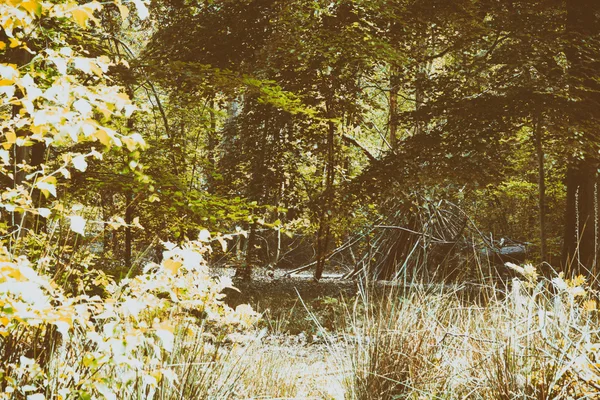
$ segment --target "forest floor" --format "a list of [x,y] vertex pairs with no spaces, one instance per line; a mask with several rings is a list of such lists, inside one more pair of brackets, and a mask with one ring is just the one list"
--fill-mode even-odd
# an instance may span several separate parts
[[[244,361],[264,369],[272,384],[264,387],[264,392],[247,393],[248,398],[323,399],[345,399],[344,379],[348,374],[346,368],[350,360],[346,343],[341,338],[337,339],[338,330],[341,336],[343,322],[340,317],[345,314],[343,307],[358,294],[357,282],[340,279],[340,274],[325,274],[321,282],[315,282],[310,273],[302,273],[287,277],[284,271],[257,270],[251,282],[235,281],[236,290],[226,290],[226,302],[233,307],[242,304],[249,304],[263,316],[259,324],[262,335],[249,349]],[[219,268],[212,271],[216,275],[233,277],[235,270]],[[282,392],[273,393],[273,387],[278,387]],[[277,368],[268,368],[274,364]]]
[[[262,367],[271,381],[280,383],[264,388],[264,392],[247,393],[245,398],[266,399],[278,398],[293,399],[347,399],[348,379],[352,379],[352,353],[354,344],[349,341],[348,327],[357,321],[349,322],[349,316],[353,314],[356,304],[362,304],[360,297],[365,291],[357,281],[341,279],[340,273],[326,273],[319,282],[314,281],[311,273],[302,273],[289,276],[283,271],[257,270],[250,281],[233,281],[237,290],[226,290],[226,302],[233,307],[242,304],[249,304],[263,316],[258,327],[264,333],[249,352],[246,361]],[[368,289],[369,295],[382,296],[392,286],[397,289],[399,285],[388,282],[377,282]],[[214,269],[214,275],[234,277],[235,269]],[[273,392],[273,387],[283,388],[285,393]],[[439,289],[441,285],[431,285],[434,291]],[[456,290],[456,286],[448,285],[448,290]],[[467,286],[463,285],[461,290],[467,291]],[[396,294],[402,296],[401,288]],[[278,366],[271,369],[268,365]]]

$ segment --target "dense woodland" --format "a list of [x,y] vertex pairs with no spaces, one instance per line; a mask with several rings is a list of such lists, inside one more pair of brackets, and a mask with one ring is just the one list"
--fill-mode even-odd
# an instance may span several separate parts
[[[28,47],[44,47],[51,35],[62,35],[67,42],[85,41],[89,55],[108,57],[112,64],[107,73],[144,110],[117,124],[119,131],[140,133],[148,147],[145,152],[117,150],[58,188],[58,198],[84,205],[86,212],[98,219],[122,218],[127,226],[138,220],[144,231],[129,227],[78,237],[74,249],[88,250],[122,275],[138,261],[160,253],[160,242],[196,237],[201,229],[222,233],[243,232],[230,252],[214,259],[239,268],[239,275],[249,277],[253,266],[292,267],[315,261],[315,277],[319,278],[331,252],[352,241],[352,257],[336,262],[351,270],[359,261],[378,276],[390,277],[416,246],[435,263],[465,249],[476,231],[479,251],[497,248],[501,239],[528,244],[528,258],[536,262],[548,261],[554,268],[595,271],[598,245],[597,155],[596,124],[598,116],[598,3],[584,0],[556,1],[203,1],[166,1],[152,2],[149,19],[130,18],[124,23],[118,5],[103,7],[93,28],[82,37],[67,27],[49,25]],[[16,153],[10,163],[52,164],[60,160],[63,150],[38,143]],[[33,55],[19,46],[3,49],[5,62],[24,66]],[[47,233],[49,225],[37,220],[28,232],[37,235]],[[8,188],[27,180],[20,173],[2,179]],[[9,235],[15,217],[5,212],[3,221]],[[376,248],[380,259],[373,265],[369,248]],[[49,201],[38,194],[38,207]],[[401,232],[381,226],[408,228]]]
[[[556,270],[596,271],[598,241],[597,154],[599,10],[596,1],[266,1],[166,1],[152,2],[149,19],[122,21],[118,6],[106,6],[98,15],[98,23],[83,37],[64,38],[72,41],[85,40],[94,56],[106,55],[114,65],[106,73],[144,110],[119,123],[119,131],[140,133],[149,148],[145,152],[116,150],[102,162],[91,162],[86,173],[59,187],[59,198],[82,204],[95,219],[123,218],[127,225],[138,220],[144,231],[126,227],[77,238],[77,248],[93,248],[92,254],[115,266],[112,274],[130,270],[137,261],[160,254],[160,242],[196,237],[201,229],[224,233],[245,232],[227,254],[215,255],[215,262],[238,267],[240,276],[248,277],[253,266],[296,267],[315,261],[315,277],[320,277],[326,263],[341,264],[347,269],[366,268],[379,277],[392,277],[417,246],[420,258],[410,264],[433,263],[464,252],[497,250],[502,239],[528,245],[528,260],[549,262]],[[37,145],[27,155],[33,164],[57,162],[62,150]],[[28,56],[19,47],[5,50],[4,59],[20,66]],[[329,262],[330,253],[350,242],[352,254]],[[41,234],[48,226],[38,222],[32,233]]]
[[[179,382],[170,362],[178,330],[172,316],[184,309],[219,339],[253,326],[258,315],[248,307],[231,308],[222,301],[221,291],[232,285],[228,277],[215,277],[212,268],[234,269],[239,281],[307,270],[319,282],[326,272],[344,278],[423,282],[508,281],[507,277],[521,274],[525,291],[541,278],[558,288],[548,296],[570,295],[570,306],[594,311],[596,302],[573,302],[584,282],[594,289],[600,266],[600,1],[594,0],[115,0],[5,0],[0,8],[0,398],[117,398],[133,398],[129,383],[138,397],[178,398],[157,382]],[[376,389],[361,381],[372,394],[350,398],[397,398],[396,386]],[[565,371],[550,387],[579,388]],[[514,392],[503,395],[481,389],[481,398],[513,398]],[[218,394],[194,392],[185,398],[227,398]],[[65,364],[54,368],[59,347]],[[111,338],[126,336],[121,349]],[[63,387],[65,376],[78,376]]]

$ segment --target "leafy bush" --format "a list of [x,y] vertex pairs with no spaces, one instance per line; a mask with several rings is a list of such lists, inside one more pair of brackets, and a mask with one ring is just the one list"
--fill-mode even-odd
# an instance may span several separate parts
[[[181,324],[188,326],[186,333],[197,338],[200,331],[221,338],[252,325],[258,317],[250,307],[243,305],[234,310],[224,304],[222,290],[231,286],[231,280],[210,278],[205,257],[210,248],[208,232],[202,232],[198,241],[187,241],[180,245],[166,243],[161,264],[148,263],[139,275],[116,282],[99,272],[94,274],[72,257],[69,248],[77,243],[77,235],[85,235],[89,223],[118,227],[140,225],[135,221],[87,221],[80,204],[69,206],[60,195],[61,183],[71,178],[72,174],[85,172],[91,159],[101,160],[112,147],[134,152],[146,147],[142,135],[116,125],[131,118],[136,107],[120,87],[107,85],[109,68],[118,66],[106,56],[91,57],[86,45],[70,46],[71,35],[81,39],[82,31],[101,21],[94,16],[104,5],[96,1],[84,3],[65,1],[14,0],[0,4],[0,26],[9,43],[0,40],[0,67],[0,117],[3,139],[0,155],[0,175],[11,181],[0,192],[0,398],[116,399],[141,397],[151,399],[165,387],[177,387],[182,379],[170,361],[175,346],[176,328]],[[40,145],[49,155],[45,162],[34,162],[29,148]],[[105,151],[82,150],[84,142],[98,142]],[[133,0],[140,18],[145,18],[147,11],[143,1]],[[112,3],[126,19],[129,10],[118,0]],[[138,163],[128,163],[136,178],[143,179]],[[69,237],[61,238],[64,225],[69,227]],[[35,226],[48,226],[47,233]]]
[[[5,253],[0,264],[0,302],[2,306],[0,336],[2,387],[5,393],[27,396],[33,395],[93,398],[134,398],[141,392],[145,398],[152,398],[163,379],[170,385],[176,385],[179,381],[175,370],[167,364],[174,347],[176,325],[195,320],[188,312],[201,313],[203,330],[208,329],[222,338],[240,328],[249,328],[258,317],[248,306],[242,305],[233,310],[223,303],[221,291],[232,284],[228,279],[210,279],[203,256],[208,247],[201,242],[190,242],[182,247],[170,245],[161,264],[148,264],[141,275],[116,283],[111,281],[106,289],[109,294],[107,298],[86,295],[68,296],[46,276],[37,273],[24,256],[13,261]],[[200,325],[188,324],[189,334],[195,335]]]

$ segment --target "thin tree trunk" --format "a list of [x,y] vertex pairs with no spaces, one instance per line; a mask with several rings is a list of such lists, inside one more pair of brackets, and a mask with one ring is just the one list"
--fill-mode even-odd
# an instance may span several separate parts
[[323,202],[321,212],[318,236],[317,239],[317,262],[314,277],[317,281],[321,279],[324,269],[330,238],[330,223],[332,211],[333,195],[333,186],[335,174],[335,125],[332,121],[328,121],[328,128],[327,148],[328,154]]
[[[269,131],[270,115],[267,114],[264,124],[264,130],[260,141],[257,145],[257,158],[252,161],[251,176],[251,182],[248,191],[248,199],[260,204],[263,199],[265,168],[265,158],[267,155],[267,135]],[[257,223],[257,217],[253,215],[253,221],[250,226],[248,235],[246,257],[243,267],[236,272],[236,277],[249,281],[252,277],[252,270],[258,263],[258,256],[256,246],[257,239],[256,235]]]
[[390,66],[390,87],[389,110],[389,141],[392,151],[396,151],[398,144],[397,130],[398,126],[398,97],[399,81],[397,73],[395,66]]
[[248,234],[248,238],[246,244],[246,256],[244,261],[243,266],[236,271],[236,277],[241,279],[245,281],[249,281],[252,276],[252,270],[256,262],[256,256],[255,258],[256,250],[255,251],[256,243],[256,229],[257,225],[254,221],[250,226]]
[[125,222],[127,225],[125,228],[125,253],[124,258],[125,262],[125,266],[128,272],[126,273],[129,275],[131,271],[132,265],[132,245],[133,235],[132,231],[131,226],[133,219],[133,193],[127,190],[125,198],[126,203],[125,214]]
[[[112,196],[108,196],[105,194],[101,194],[100,199],[101,200],[102,218],[103,221],[109,221],[108,200],[109,199],[112,201]],[[111,235],[106,223],[104,224],[102,226],[103,233],[102,238],[103,236],[103,251],[104,255],[109,251],[110,245],[110,239]]]
[[539,217],[540,241],[540,258],[542,263],[547,262],[547,243],[546,220],[546,190],[545,179],[544,156],[542,134],[542,125],[541,116],[537,115],[535,118],[534,127],[534,137],[538,163],[538,195]]
[[[131,226],[133,221],[133,216],[134,210],[133,208],[134,194],[131,189],[127,189],[125,193],[125,221],[126,225],[125,230],[125,253],[124,257],[125,265],[128,277],[131,273],[132,263],[132,247],[133,235]],[[127,127],[129,132],[133,131],[134,127],[134,121],[132,117],[127,120]],[[134,99],[134,93],[132,89],[128,90],[129,99]]]
[[215,192],[215,183],[216,161],[216,143],[217,145],[216,136],[216,119],[215,110],[216,104],[214,96],[210,100],[209,110],[210,122],[210,126],[208,134],[207,147],[208,162],[207,181],[207,191],[211,194]]
[[[31,147],[25,146],[18,146],[16,143],[12,145],[11,151],[13,167],[13,173],[12,186],[15,188],[25,183],[27,173],[25,169],[16,167],[21,164],[30,165],[31,159]],[[2,62],[6,62],[13,63],[20,67],[30,62],[33,57],[29,52],[21,48],[7,49]],[[12,236],[12,241],[9,241],[9,250],[12,251],[11,244],[19,240],[22,230],[25,226],[25,213],[14,211],[10,213],[10,221]],[[31,132],[25,129],[16,128],[16,136],[22,138],[30,136]],[[22,109],[22,105],[14,104],[11,111],[13,119],[18,116]],[[16,97],[24,96],[25,94],[21,89],[17,89]],[[0,31],[0,38],[5,38],[5,34]]]

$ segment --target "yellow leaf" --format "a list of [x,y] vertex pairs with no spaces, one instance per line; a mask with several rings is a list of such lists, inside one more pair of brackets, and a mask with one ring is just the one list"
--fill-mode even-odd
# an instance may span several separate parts
[[97,110],[101,112],[102,113],[104,117],[108,119],[112,115],[112,111],[107,107],[104,106],[105,103],[101,103],[97,105]]
[[179,269],[182,265],[182,263],[178,261],[175,261],[171,259],[167,260],[163,262],[163,267],[172,273],[172,274],[176,274]]
[[129,151],[133,151],[135,150],[137,146],[135,141],[131,138],[126,136],[125,135],[122,139],[126,146]]
[[47,176],[45,176],[39,179],[41,181],[47,182],[52,184],[56,184],[57,183],[57,179],[55,176],[49,175]]
[[28,11],[31,15],[35,15],[39,17],[41,16],[42,12],[42,6],[41,2],[34,0],[28,0],[21,3],[20,6],[21,7]]
[[130,102],[130,98],[129,97],[126,93],[122,92],[118,92],[120,93],[117,93],[116,97],[126,103],[128,103]]
[[49,131],[48,127],[45,125],[41,125],[37,126],[31,126],[30,128],[32,133],[35,135],[41,136],[45,133]]
[[101,69],[94,63],[90,63],[90,67],[92,72],[96,75],[100,77],[104,76],[103,75],[103,73]]
[[116,4],[120,12],[121,16],[123,20],[126,20],[129,14],[129,9],[124,5],[119,2],[116,3]]
[[18,39],[14,38],[9,38],[10,43],[9,47],[12,48],[14,48],[20,45],[21,42]]
[[162,372],[160,370],[156,370],[152,372],[151,373],[150,375],[154,377],[157,381],[160,381],[162,378]]
[[93,1],[82,5],[75,9],[71,11],[72,16],[76,23],[83,28],[86,28],[89,20],[91,19],[98,22],[93,16],[93,12],[101,8],[101,4],[96,1]]
[[15,143],[17,138],[15,132],[13,131],[9,131],[5,133],[7,143],[13,144],[14,143]]
[[0,42],[0,50],[4,50],[6,47],[7,46],[5,42],[1,41]]
[[101,143],[107,147],[111,147],[111,139],[110,137],[105,130],[101,129],[98,129],[94,135]]
[[87,10],[81,8],[77,8],[79,9],[76,9],[71,12],[74,20],[80,27],[85,28],[87,27],[87,22],[90,18],[91,16]]

